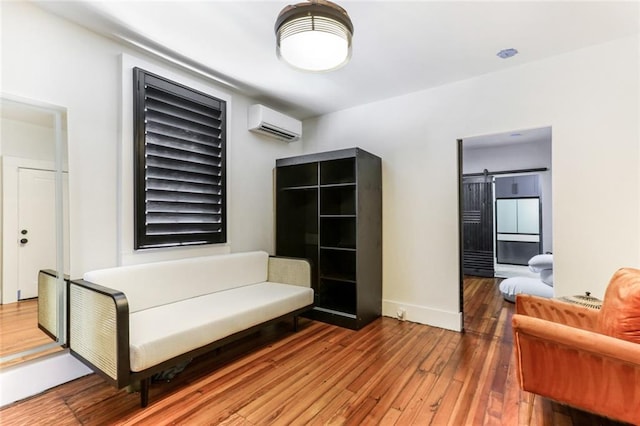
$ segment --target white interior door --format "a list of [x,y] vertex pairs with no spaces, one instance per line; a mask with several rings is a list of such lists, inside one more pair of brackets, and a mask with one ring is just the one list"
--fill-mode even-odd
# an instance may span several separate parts
[[[55,173],[52,171],[20,168],[18,174],[18,299],[25,299],[37,297],[38,270],[49,269],[57,270],[56,243],[55,192]],[[66,172],[64,176],[63,187],[68,188]],[[62,204],[66,206],[66,193]],[[64,259],[69,259],[65,254]]]

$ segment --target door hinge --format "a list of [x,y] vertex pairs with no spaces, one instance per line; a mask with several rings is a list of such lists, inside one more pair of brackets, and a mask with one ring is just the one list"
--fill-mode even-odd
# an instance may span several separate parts
[[17,300],[21,300],[21,290],[17,290]]

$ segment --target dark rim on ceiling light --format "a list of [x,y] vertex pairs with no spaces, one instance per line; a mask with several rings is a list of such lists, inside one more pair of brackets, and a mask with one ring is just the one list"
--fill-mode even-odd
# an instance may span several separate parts
[[507,48],[509,49],[504,49],[498,52],[497,56],[503,59],[511,58],[512,57],[519,53],[517,49],[513,48]]
[[344,40],[347,46],[346,54],[341,62],[328,68],[311,70],[315,71],[328,71],[342,67],[348,62],[351,56],[351,44],[354,31],[353,24],[346,10],[338,5],[327,0],[309,0],[309,1],[287,6],[279,13],[274,27],[277,43],[277,56],[296,68],[309,71],[309,69],[298,66],[282,56],[281,51],[281,42],[287,38],[307,32],[312,32],[316,31],[331,34]]

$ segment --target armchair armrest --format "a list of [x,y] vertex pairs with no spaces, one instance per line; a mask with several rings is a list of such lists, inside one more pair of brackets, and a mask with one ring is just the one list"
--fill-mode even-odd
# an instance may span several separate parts
[[513,328],[516,335],[522,334],[559,345],[565,346],[601,357],[608,357],[619,361],[636,365],[640,369],[640,345],[635,343],[598,333],[540,319],[516,314],[512,320]]
[[548,299],[530,295],[518,294],[516,300],[516,314],[524,315],[574,327],[595,332],[599,332],[598,321],[598,310],[554,299]]
[[589,411],[613,418],[640,425],[640,411],[636,409],[640,404],[640,345],[613,337],[537,318],[516,314],[512,320],[516,353],[518,379],[522,389]]
[[39,270],[38,279],[38,327],[50,337],[56,341],[60,338],[58,329],[59,325],[58,321],[59,313],[59,302],[57,286],[58,281],[57,272],[50,269]]
[[268,281],[273,282],[296,285],[304,287],[311,287],[311,267],[310,263],[307,259],[286,257],[270,256],[268,266]]
[[82,280],[74,280],[69,282],[69,326],[69,347],[72,354],[85,364],[104,377],[118,388],[128,385],[130,372],[129,351],[129,309],[126,297],[122,292]]

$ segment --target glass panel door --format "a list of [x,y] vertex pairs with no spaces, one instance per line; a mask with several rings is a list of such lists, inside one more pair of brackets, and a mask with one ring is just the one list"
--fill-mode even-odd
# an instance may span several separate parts
[[517,225],[518,233],[527,234],[539,234],[540,219],[539,215],[540,211],[539,206],[539,198],[529,198],[525,199],[517,199]]
[[518,205],[516,199],[498,199],[496,205],[496,225],[498,233],[518,233],[518,220],[517,211]]

